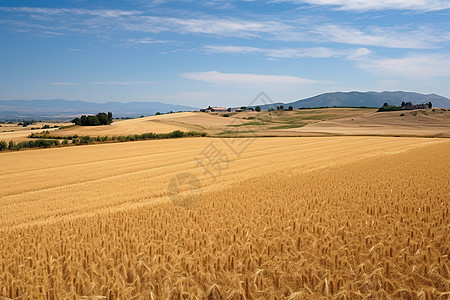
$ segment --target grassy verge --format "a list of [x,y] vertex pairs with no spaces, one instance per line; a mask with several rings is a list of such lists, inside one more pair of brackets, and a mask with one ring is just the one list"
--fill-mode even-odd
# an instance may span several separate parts
[[279,129],[284,129],[295,128],[299,128],[304,126],[307,124],[287,124],[285,125],[276,126],[272,127],[269,127],[270,130]]
[[256,132],[252,130],[244,131],[235,131],[227,130],[229,131],[224,131],[217,134],[218,135],[233,135],[247,133],[251,133]]
[[247,123],[232,125],[227,125],[230,127],[234,127],[251,126],[255,126],[266,125],[266,123],[264,122],[247,122]]
[[60,125],[59,130],[72,128],[76,126],[77,125],[71,124],[73,125],[69,125],[61,126]]

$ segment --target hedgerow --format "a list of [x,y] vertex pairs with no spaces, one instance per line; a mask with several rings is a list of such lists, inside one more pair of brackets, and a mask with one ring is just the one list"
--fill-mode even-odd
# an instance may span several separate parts
[[[94,144],[110,142],[122,142],[146,140],[157,139],[170,139],[174,138],[206,136],[207,134],[203,132],[197,132],[193,131],[185,132],[178,130],[168,133],[154,133],[132,134],[124,136],[104,136],[92,137],[88,135],[86,136],[78,136],[77,134],[70,136],[53,136],[47,131],[40,133],[32,133],[27,137],[38,139],[31,141],[26,141],[15,143],[11,140],[8,145],[5,141],[0,141],[0,151],[11,150],[19,150],[23,148],[46,148],[59,146],[78,145]],[[72,142],[68,143],[70,139]]]

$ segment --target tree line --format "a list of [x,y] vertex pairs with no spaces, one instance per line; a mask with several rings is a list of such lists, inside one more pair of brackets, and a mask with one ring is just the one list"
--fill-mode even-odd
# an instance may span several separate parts
[[86,126],[92,126],[109,125],[112,123],[113,119],[112,113],[110,112],[106,113],[102,112],[94,116],[95,115],[88,115],[90,116],[82,115],[79,119],[78,117],[73,119],[71,122],[77,124],[75,125]]
[[417,105],[412,104],[412,102],[405,102],[403,101],[400,106],[393,105],[389,105],[386,101],[383,105],[383,106],[378,109],[378,112],[393,111],[399,111],[403,110],[414,109],[415,106],[422,106],[427,107],[431,109],[432,107],[432,102],[424,103]]

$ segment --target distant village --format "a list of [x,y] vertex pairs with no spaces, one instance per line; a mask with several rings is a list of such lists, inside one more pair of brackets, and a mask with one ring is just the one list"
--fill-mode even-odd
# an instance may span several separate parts
[[208,106],[208,108],[204,109],[200,109],[201,112],[230,112],[233,110],[230,108],[218,107],[214,107]]
[[201,112],[213,112],[220,113],[233,112],[231,111],[238,112],[250,110],[252,111],[255,109],[251,108],[243,107],[236,109],[221,107],[213,107],[209,106],[205,109],[200,109]]
[[432,108],[432,104],[431,102],[418,104],[413,104],[410,102],[405,102],[403,101],[400,106],[390,105],[388,103],[384,103],[383,106],[378,109],[379,112],[388,111],[411,110],[420,109],[430,109]]
[[421,109],[425,109],[432,108],[432,104],[431,102],[427,103],[417,104],[413,104],[410,102],[402,102],[401,105],[401,109],[406,110]]
[[[412,102],[402,102],[400,106],[390,105],[388,103],[384,103],[382,107],[378,109],[380,111],[403,110],[427,109],[432,108],[432,102],[417,104],[412,104]],[[251,110],[252,112],[254,109],[250,107],[243,107],[234,109],[230,108],[211,106],[206,107],[208,108],[200,109],[201,112],[213,113],[217,113],[238,112]],[[289,110],[292,110],[292,107],[289,107]],[[261,110],[260,109],[258,110],[259,107],[257,107],[257,111]]]

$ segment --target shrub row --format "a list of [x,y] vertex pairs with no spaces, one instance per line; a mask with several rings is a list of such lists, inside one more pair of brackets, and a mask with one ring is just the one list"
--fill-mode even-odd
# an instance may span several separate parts
[[[38,140],[21,142],[15,143],[11,140],[8,145],[5,141],[0,141],[0,151],[9,150],[19,150],[23,148],[47,148],[62,145],[80,145],[111,142],[121,142],[145,140],[156,139],[164,139],[188,137],[202,136],[202,137],[206,136],[206,133],[193,131],[185,132],[178,130],[168,133],[151,133],[135,134],[124,136],[100,136],[96,137],[75,135],[71,136],[50,136],[48,131],[41,133],[31,133],[28,138],[38,138]],[[59,140],[63,140],[61,144]],[[69,144],[69,140],[73,141]]]
[[50,132],[48,131],[43,131],[45,132],[37,133],[31,133],[28,137],[28,138],[32,138],[57,139],[61,140],[66,139],[71,140],[74,138],[79,138],[79,136],[78,135],[68,136],[58,136],[50,135]]
[[206,136],[206,133],[202,132],[194,132],[196,131],[185,132],[178,130],[168,133],[153,133],[133,134],[125,136],[101,136],[95,137],[85,136],[81,136],[73,135],[75,136],[64,137],[64,139],[72,140],[72,144],[84,144],[104,142],[118,142],[137,141],[142,140],[161,139],[180,138],[185,137]]
[[9,150],[19,150],[23,148],[47,148],[54,147],[60,145],[60,143],[58,140],[41,139],[37,140],[29,141],[24,141],[15,143],[14,141],[9,141],[9,144],[4,141],[0,141],[0,151]]
[[178,130],[168,133],[153,133],[133,134],[125,136],[111,136],[113,137],[105,136],[94,137],[86,136],[80,136],[76,134],[69,136],[58,136],[50,135],[50,131],[46,131],[41,133],[32,133],[27,137],[32,138],[58,139],[61,140],[67,139],[68,140],[81,140],[102,142],[111,141],[133,141],[153,139],[158,139],[179,138],[183,137],[206,136],[206,133],[202,132],[197,132],[193,131],[185,132]]

